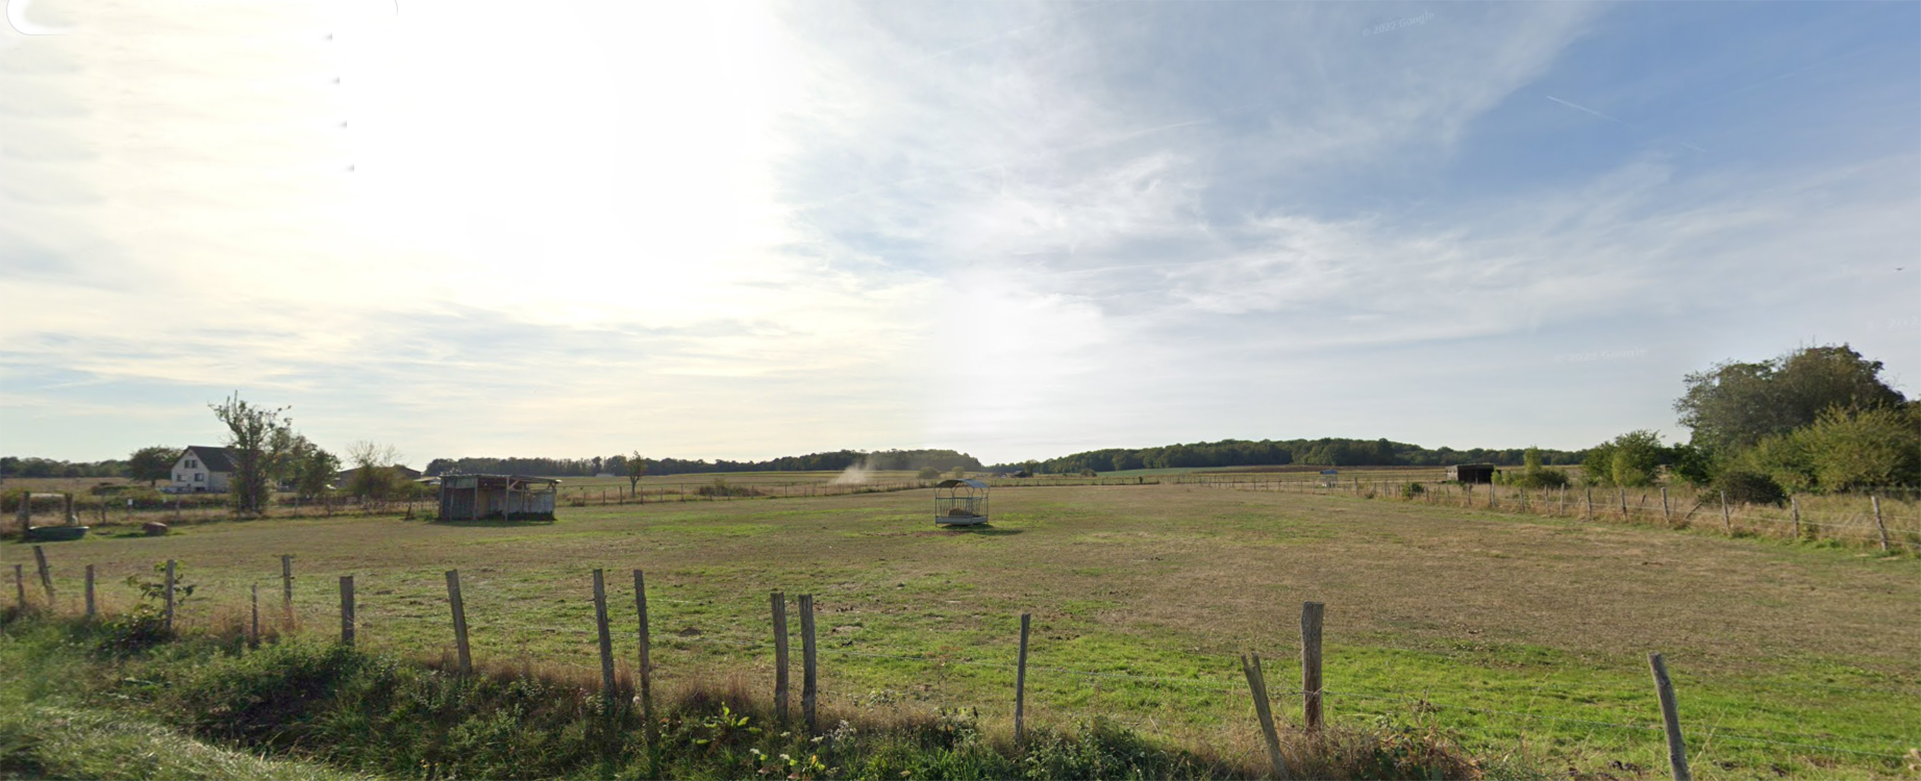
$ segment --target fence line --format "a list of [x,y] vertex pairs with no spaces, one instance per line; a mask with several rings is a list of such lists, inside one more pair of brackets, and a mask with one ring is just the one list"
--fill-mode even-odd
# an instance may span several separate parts
[[[1387,500],[1461,507],[1467,509],[1579,518],[1597,521],[1631,522],[1635,520],[1667,524],[1708,522],[1720,512],[1696,520],[1693,516],[1712,505],[1714,497],[1695,495],[1689,510],[1664,512],[1659,505],[1647,506],[1654,494],[1643,492],[1632,507],[1623,507],[1618,488],[1589,505],[1586,494],[1542,489],[1531,491],[1492,484],[1462,485],[1403,480],[1354,480],[1332,484],[1310,479],[1228,479],[1205,477],[1178,481],[1185,485],[1256,492],[1278,492]],[[1758,514],[1755,505],[1741,504],[1738,512],[1730,505],[1724,519],[1749,524],[1769,524],[1806,530],[1805,537],[1839,539],[1858,544],[1873,544],[1875,534],[1885,525],[1890,533],[1903,536],[1903,546],[1912,548],[1921,537],[1921,522],[1905,516],[1874,521],[1871,511],[1824,512],[1793,508],[1799,519]],[[1863,535],[1836,536],[1834,531],[1861,531]],[[1419,494],[1409,493],[1412,485],[1425,486]],[[1688,505],[1685,497],[1677,504]]]
[[[1431,690],[1329,690],[1317,687],[1312,691],[1289,691],[1285,686],[1267,697],[1271,700],[1324,697],[1410,704],[1425,713],[1457,712],[1638,732],[1660,732],[1665,728],[1658,725],[1623,723],[1455,704],[1428,699]],[[1209,692],[1236,693],[1228,656],[1209,653],[1199,658],[1223,662],[1220,671],[1203,670],[1191,678],[1028,664],[1025,669],[1038,673],[1159,685],[1177,685]],[[1724,733],[1717,728],[1707,731],[1705,739],[1721,738],[1758,744],[1889,759],[1901,757],[1901,752],[1892,748],[1879,751],[1824,742],[1825,736],[1760,729]],[[960,658],[927,654],[895,654],[841,647],[819,649],[829,654],[926,664],[971,666],[1001,669],[1018,669],[1013,660],[999,661],[982,658]],[[658,636],[659,646],[700,644],[759,652],[768,651],[772,641],[742,642],[716,637],[682,636],[669,632]],[[584,622],[580,627],[545,624],[516,624],[509,632],[518,633],[531,630],[562,636],[587,638],[595,629]],[[542,668],[567,670],[591,678],[607,669],[560,659],[542,658],[538,663]],[[21,588],[16,611],[35,610]],[[670,600],[686,604],[713,603],[705,600]],[[1389,648],[1414,653],[1433,653],[1414,649]],[[522,657],[521,662],[529,665],[533,660]],[[1331,647],[1338,656],[1342,646]],[[1283,653],[1270,658],[1286,658]]]

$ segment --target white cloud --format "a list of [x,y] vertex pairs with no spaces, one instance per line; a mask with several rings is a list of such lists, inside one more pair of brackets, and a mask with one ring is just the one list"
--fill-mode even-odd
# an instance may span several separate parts
[[[1555,143],[1516,102],[1578,115],[1531,94],[1597,26],[1595,5],[1446,5],[1424,24],[1360,35],[1406,13],[1373,5],[683,3],[544,5],[536,21],[517,6],[412,2],[351,5],[182,3],[77,12],[84,34],[21,42],[0,54],[0,416],[38,420],[24,450],[60,455],[53,431],[119,392],[133,409],[162,391],[241,388],[268,403],[295,403],[304,426],[342,441],[394,438],[407,453],[648,451],[688,456],[757,457],[832,447],[954,446],[994,459],[1210,436],[1362,435],[1458,445],[1554,440],[1493,418],[1420,419],[1415,402],[1370,397],[1384,386],[1504,381],[1521,393],[1595,400],[1605,387],[1503,366],[1531,354],[1640,349],[1690,317],[1738,323],[1761,342],[1913,288],[1854,281],[1914,250],[1912,155],[1817,168],[1675,157],[1648,149],[1548,177],[1458,170],[1465,150],[1490,135]],[[94,457],[152,439],[103,428],[76,439]],[[1654,352],[1611,386],[1672,380]],[[1581,426],[1648,426],[1626,408]],[[191,405],[167,430],[186,439],[205,411]],[[1465,343],[1490,353],[1469,364],[1440,353]],[[1718,359],[1733,345],[1696,346]]]

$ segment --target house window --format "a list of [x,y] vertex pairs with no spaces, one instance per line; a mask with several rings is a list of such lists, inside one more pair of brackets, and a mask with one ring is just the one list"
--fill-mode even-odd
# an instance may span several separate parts
[[195,473],[194,478],[194,482],[203,482],[205,478],[205,473]]
[[198,462],[192,459],[189,459],[186,464],[187,468],[192,469],[196,469],[199,467]]

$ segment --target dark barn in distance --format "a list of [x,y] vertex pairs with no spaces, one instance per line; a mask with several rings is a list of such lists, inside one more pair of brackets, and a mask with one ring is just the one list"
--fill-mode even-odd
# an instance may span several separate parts
[[559,479],[509,475],[446,475],[441,478],[438,519],[443,521],[476,520],[484,518],[501,518],[507,520],[554,520]]
[[1464,483],[1472,483],[1489,484],[1493,482],[1495,467],[1490,464],[1463,464],[1447,466],[1446,480]]

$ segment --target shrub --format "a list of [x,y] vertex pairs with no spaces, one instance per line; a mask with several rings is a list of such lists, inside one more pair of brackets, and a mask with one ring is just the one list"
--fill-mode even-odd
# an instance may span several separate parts
[[1426,493],[1425,487],[1420,482],[1411,482],[1402,487],[1402,498],[1407,499],[1413,499],[1418,498]]
[[1787,492],[1770,476],[1756,472],[1730,469],[1717,476],[1712,485],[1715,490],[1724,492],[1728,500],[1739,503],[1781,505],[1787,501]]
[[1921,484],[1921,429],[1914,416],[1895,409],[1875,409],[1856,412],[1833,407],[1820,415],[1816,422],[1791,434],[1808,456],[1816,482],[1822,490],[1833,491],[1881,486]]
[[916,478],[920,480],[936,480],[940,478],[941,474],[939,470],[933,467],[929,466],[920,469],[917,473]]
[[1524,468],[1518,473],[1504,470],[1497,473],[1496,480],[1502,484],[1533,489],[1560,488],[1568,485],[1570,481],[1565,472],[1547,469],[1542,463],[1541,455],[1538,448],[1530,447],[1523,452]]

